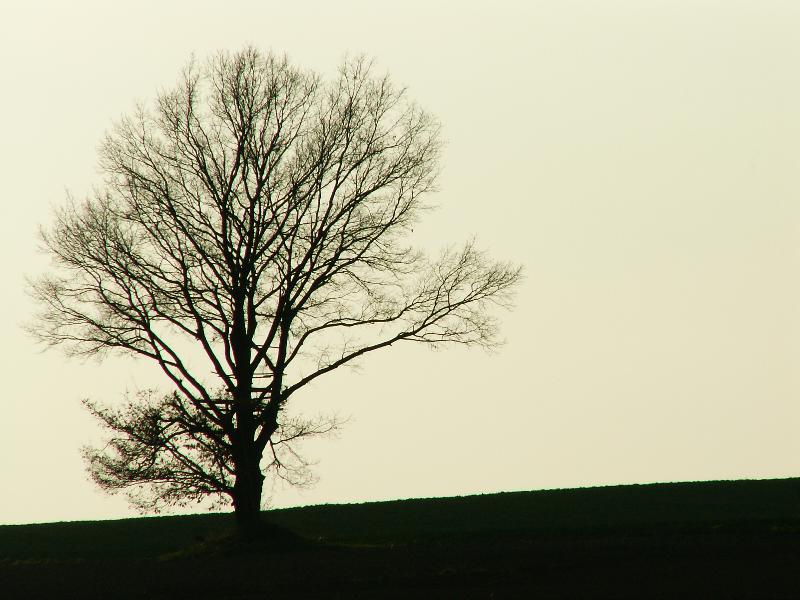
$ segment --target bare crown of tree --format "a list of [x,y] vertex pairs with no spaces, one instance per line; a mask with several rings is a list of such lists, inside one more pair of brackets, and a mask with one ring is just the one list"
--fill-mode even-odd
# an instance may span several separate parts
[[424,212],[426,193],[434,189],[441,150],[438,122],[412,102],[386,77],[376,77],[368,60],[346,60],[330,82],[277,56],[249,48],[235,54],[222,53],[203,65],[190,63],[176,87],[117,123],[100,148],[105,184],[84,202],[69,201],[43,235],[45,248],[54,259],[57,269],[33,282],[32,291],[43,310],[31,331],[41,340],[81,355],[120,351],[155,360],[174,386],[168,394],[141,393],[120,409],[89,406],[114,435],[108,448],[85,450],[92,474],[105,489],[133,489],[135,500],[147,508],[215,496],[231,500],[238,514],[259,509],[264,472],[270,471],[296,482],[308,476],[290,442],[303,436],[331,430],[329,421],[304,421],[288,415],[287,402],[309,382],[372,351],[405,341],[493,346],[500,340],[491,305],[507,305],[520,273],[517,266],[491,261],[471,243],[429,259],[406,242],[411,227]]

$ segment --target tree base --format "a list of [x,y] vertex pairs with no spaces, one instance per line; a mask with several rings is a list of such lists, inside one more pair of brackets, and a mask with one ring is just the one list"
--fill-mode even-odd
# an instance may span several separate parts
[[254,546],[261,545],[275,547],[280,549],[292,546],[299,546],[306,545],[310,542],[304,538],[286,528],[267,522],[261,520],[244,526],[240,524],[234,532],[226,537],[237,544]]
[[261,523],[245,530],[238,528],[230,532],[201,541],[179,551],[161,556],[161,560],[166,560],[210,556],[219,557],[258,554],[283,553],[300,550],[313,546],[314,542],[300,536],[289,530],[270,523]]

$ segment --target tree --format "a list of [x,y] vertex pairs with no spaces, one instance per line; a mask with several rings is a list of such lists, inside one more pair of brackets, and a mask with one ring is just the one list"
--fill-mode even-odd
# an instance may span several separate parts
[[386,77],[376,77],[365,59],[346,60],[332,82],[294,66],[285,59],[249,48],[235,54],[221,53],[202,65],[190,62],[175,89],[160,93],[152,106],[140,105],[133,115],[121,119],[106,136],[99,151],[104,184],[81,203],[71,199],[42,234],[44,247],[54,260],[54,271],[33,281],[30,289],[42,308],[30,331],[43,342],[82,356],[121,352],[153,360],[171,382],[171,393],[143,392],[117,408],[87,404],[113,436],[106,448],[85,450],[88,467],[98,485],[109,491],[126,490],[140,507],[155,508],[211,497],[232,502],[239,525],[246,531],[258,524],[265,471],[300,482],[308,474],[292,443],[301,437],[328,432],[336,422],[291,417],[286,406],[310,382],[365,355],[401,342],[492,347],[499,342],[493,305],[506,306],[521,273],[517,266],[491,261],[470,242],[431,260],[404,241],[427,206],[423,198],[434,188],[441,148],[438,122],[412,102]]

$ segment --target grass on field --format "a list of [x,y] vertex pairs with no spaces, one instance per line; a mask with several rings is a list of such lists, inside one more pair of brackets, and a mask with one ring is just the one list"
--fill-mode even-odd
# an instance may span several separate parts
[[[800,479],[783,479],[634,485],[576,489],[502,493],[451,498],[417,499],[357,504],[312,506],[268,511],[268,521],[312,540],[349,546],[402,544],[416,542],[490,538],[571,539],[699,533],[800,532]],[[234,526],[231,514],[211,513],[199,515],[169,516],[103,521],[0,526],[0,562],[146,558],[167,555],[224,535]]]

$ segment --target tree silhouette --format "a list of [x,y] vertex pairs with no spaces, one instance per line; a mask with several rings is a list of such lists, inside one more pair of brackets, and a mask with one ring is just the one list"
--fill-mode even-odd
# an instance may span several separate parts
[[247,531],[258,524],[265,471],[271,470],[288,481],[303,482],[308,470],[291,443],[301,437],[328,432],[336,422],[293,417],[284,409],[308,383],[362,356],[398,342],[451,343],[489,347],[499,342],[492,306],[506,306],[520,275],[519,267],[491,261],[470,242],[431,260],[404,241],[427,206],[423,199],[434,187],[440,153],[439,124],[385,77],[376,77],[365,59],[346,60],[332,82],[292,65],[286,59],[249,48],[234,54],[221,53],[202,65],[190,62],[175,89],[160,93],[152,106],[140,105],[132,115],[121,119],[104,139],[99,155],[105,183],[83,202],[69,201],[42,235],[44,247],[54,260],[54,270],[31,283],[42,310],[30,331],[42,341],[82,356],[118,351],[154,360],[172,382],[172,393],[141,392],[117,409],[87,404],[113,435],[106,448],[84,450],[91,474],[102,489],[130,491],[132,501],[144,508],[181,504],[210,496],[232,503],[240,526]]

